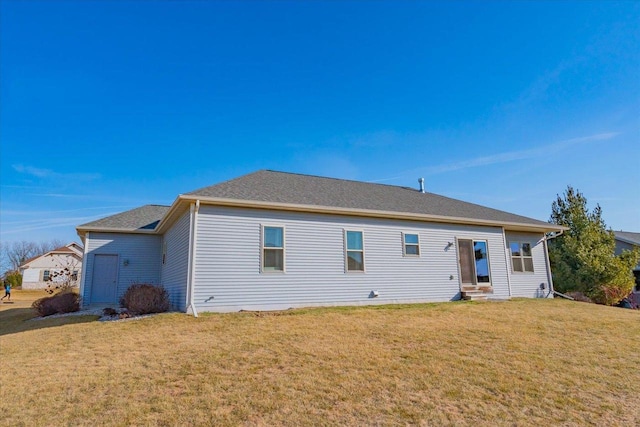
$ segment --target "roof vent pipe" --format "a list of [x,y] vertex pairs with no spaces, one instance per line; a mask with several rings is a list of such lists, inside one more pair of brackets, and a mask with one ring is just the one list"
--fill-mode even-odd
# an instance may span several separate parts
[[418,181],[420,186],[419,190],[421,193],[425,193],[424,182],[424,178],[419,178]]

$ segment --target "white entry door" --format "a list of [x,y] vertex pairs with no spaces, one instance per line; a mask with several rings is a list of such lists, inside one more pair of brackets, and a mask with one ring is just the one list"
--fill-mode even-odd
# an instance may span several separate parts
[[118,255],[108,255],[96,254],[94,258],[92,281],[91,296],[90,303],[116,303],[117,278],[118,274]]

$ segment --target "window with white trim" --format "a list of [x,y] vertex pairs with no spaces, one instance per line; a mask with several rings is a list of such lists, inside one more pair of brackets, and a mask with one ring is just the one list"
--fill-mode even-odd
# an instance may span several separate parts
[[44,270],[43,272],[43,276],[42,281],[46,281],[45,282],[50,280],[50,270]]
[[531,243],[525,242],[510,242],[509,245],[511,253],[512,267],[513,272],[534,272],[532,252],[531,247]]
[[347,272],[352,271],[364,271],[364,256],[363,233],[362,231],[357,231],[345,230],[346,266]]
[[283,272],[285,267],[284,250],[284,227],[274,226],[262,226],[262,272]]
[[419,238],[418,234],[403,233],[403,256],[420,256]]

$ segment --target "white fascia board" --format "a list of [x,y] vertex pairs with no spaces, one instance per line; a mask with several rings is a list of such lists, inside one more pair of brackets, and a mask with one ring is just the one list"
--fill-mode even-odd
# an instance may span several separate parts
[[547,226],[522,223],[517,223],[456,217],[411,213],[333,207],[279,203],[218,198],[184,195],[180,195],[179,199],[190,201],[200,200],[201,203],[220,206],[237,207],[291,211],[369,217],[433,222],[503,227],[507,230],[514,231],[544,232],[553,231],[560,231],[568,228],[552,224]]
[[76,230],[80,238],[83,239],[84,235],[88,232],[100,232],[111,233],[134,234],[156,234],[156,230],[142,229],[119,228],[99,227],[77,227]]

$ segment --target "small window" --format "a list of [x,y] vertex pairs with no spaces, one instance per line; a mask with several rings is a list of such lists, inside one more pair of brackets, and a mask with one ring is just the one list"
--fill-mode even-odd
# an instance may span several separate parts
[[359,231],[345,231],[346,245],[346,259],[347,271],[364,271],[364,255],[363,232]]
[[76,281],[78,280],[78,270],[73,270],[73,271],[71,275],[71,280]]
[[50,270],[44,270],[43,275],[43,281],[49,281],[50,279]]
[[409,234],[403,233],[404,251],[404,256],[420,256],[419,239],[419,234]]
[[284,227],[263,226],[262,251],[262,271],[284,271]]
[[513,272],[534,272],[532,254],[531,247],[531,243],[511,242],[509,244],[511,253],[512,265]]

